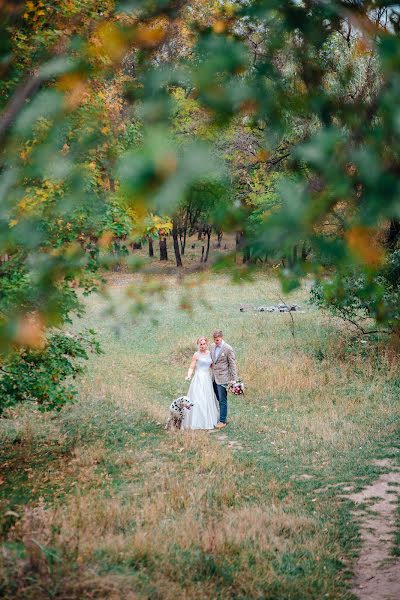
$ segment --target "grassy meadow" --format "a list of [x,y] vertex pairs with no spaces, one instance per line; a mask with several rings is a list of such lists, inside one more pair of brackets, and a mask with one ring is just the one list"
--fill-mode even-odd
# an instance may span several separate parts
[[[111,279],[110,302],[97,295],[87,299],[87,315],[73,326],[96,329],[105,354],[92,358],[80,383],[79,401],[57,414],[44,414],[23,406],[0,422],[1,442],[0,514],[3,545],[0,557],[0,591],[5,599],[183,599],[287,600],[352,598],[349,581],[360,541],[351,502],[343,496],[348,488],[359,490],[383,471],[372,462],[387,457],[399,462],[400,445],[398,441],[400,374],[395,350],[376,341],[360,341],[347,327],[308,305],[308,284],[288,297],[305,310],[297,315],[273,314],[238,311],[240,304],[276,304],[282,296],[278,283],[269,276],[259,276],[255,282],[236,286],[224,275],[191,274],[183,287],[171,276],[162,276],[169,287],[163,296],[153,295],[147,313],[137,312],[139,277],[116,275]],[[230,398],[229,426],[221,432],[164,432],[170,400],[187,390],[186,373],[198,334],[210,335],[215,327],[223,328],[226,340],[236,349],[240,374],[247,385],[246,396]]]

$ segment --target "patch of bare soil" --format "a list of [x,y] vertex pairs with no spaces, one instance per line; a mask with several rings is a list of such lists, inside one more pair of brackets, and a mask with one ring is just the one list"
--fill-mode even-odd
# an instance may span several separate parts
[[396,499],[398,498],[400,481],[400,470],[396,469],[391,462],[386,460],[373,463],[378,466],[392,468],[391,472],[384,473],[370,485],[364,488],[361,492],[350,494],[346,496],[357,504],[365,504],[367,509],[355,509],[354,514],[360,523],[361,544],[361,551],[354,569],[354,578],[352,592],[361,600],[398,600],[400,596],[400,559],[391,555],[391,551],[394,541],[394,533],[396,525]]

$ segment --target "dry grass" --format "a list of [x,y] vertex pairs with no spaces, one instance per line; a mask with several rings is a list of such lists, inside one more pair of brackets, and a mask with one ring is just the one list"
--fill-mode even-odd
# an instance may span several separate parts
[[[200,590],[197,583],[190,581],[190,571],[197,556],[204,560],[212,556],[214,562],[223,564],[230,557],[236,557],[237,563],[230,582],[231,589],[240,589],[249,597],[257,597],[261,590],[254,572],[248,570],[248,563],[257,557],[258,563],[254,568],[272,586],[276,576],[270,562],[275,555],[294,551],[300,544],[304,552],[317,553],[324,540],[316,520],[303,514],[291,514],[278,498],[281,487],[274,479],[267,482],[272,501],[266,504],[244,504],[238,489],[237,465],[230,451],[210,443],[209,434],[171,436],[162,448],[180,456],[178,470],[171,472],[171,463],[160,463],[155,456],[149,456],[146,462],[146,479],[140,487],[131,485],[121,494],[101,494],[90,485],[83,489],[76,489],[61,506],[46,508],[42,500],[35,506],[26,508],[22,517],[10,532],[9,539],[22,541],[26,554],[24,564],[43,581],[52,581],[48,555],[42,549],[61,548],[64,562],[88,566],[94,563],[99,555],[106,556],[109,562],[119,564],[143,563],[155,571],[155,579],[164,599],[174,598],[182,587],[182,574],[187,573],[188,580],[183,596],[189,598],[213,598],[216,590],[206,577]],[[88,449],[74,449],[73,463],[86,477],[86,468],[102,460],[104,449],[99,443]],[[124,472],[127,479],[139,474],[144,458],[138,454]],[[106,597],[113,597],[115,583],[112,579],[101,593]],[[196,553],[188,564],[178,556],[189,556]],[[250,483],[245,492],[257,494],[257,485],[252,491]],[[94,580],[95,588],[99,594],[99,580]],[[72,593],[70,586],[62,594]],[[89,575],[85,569],[84,580]]]
[[[377,457],[379,445],[396,430],[395,386],[398,368],[394,351],[354,345],[343,327],[306,306],[307,289],[299,291],[293,299],[307,308],[306,313],[295,315],[295,337],[293,341],[288,315],[238,313],[239,303],[275,303],[280,292],[276,283],[269,280],[238,288],[221,276],[202,281],[198,288],[192,287],[193,278],[183,291],[174,284],[162,301],[155,297],[148,316],[130,321],[124,296],[125,285],[115,286],[116,324],[103,314],[104,300],[94,297],[89,301],[87,323],[99,330],[106,354],[93,360],[81,385],[80,402],[57,415],[41,415],[21,407],[2,427],[10,498],[0,496],[3,515],[14,510],[17,516],[3,516],[4,545],[0,560],[0,588],[5,598],[77,600],[82,598],[229,599],[346,599],[344,559],[349,560],[356,530],[349,511],[339,499],[313,490],[366,475],[369,456]],[[202,432],[168,434],[162,430],[171,398],[185,390],[184,376],[198,333],[209,333],[220,325],[237,351],[241,375],[248,385],[245,397],[231,399],[231,423],[222,435]],[[192,313],[177,310],[182,295],[191,295]],[[151,324],[152,317],[161,320],[158,329]],[[23,465],[27,475],[17,479]],[[19,498],[18,485],[25,495]]]

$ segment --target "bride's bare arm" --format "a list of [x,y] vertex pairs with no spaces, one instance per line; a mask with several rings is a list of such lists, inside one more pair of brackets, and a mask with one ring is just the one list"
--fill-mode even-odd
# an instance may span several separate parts
[[197,359],[197,353],[194,353],[190,366],[188,370],[187,376],[186,376],[185,380],[190,380],[193,374],[195,367]]

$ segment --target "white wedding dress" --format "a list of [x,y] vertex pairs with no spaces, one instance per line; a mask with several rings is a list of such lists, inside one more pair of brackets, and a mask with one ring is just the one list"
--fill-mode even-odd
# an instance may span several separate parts
[[219,414],[218,404],[213,387],[210,369],[212,362],[211,356],[209,352],[204,354],[198,351],[195,372],[189,388],[188,395],[194,406],[190,411],[185,411],[185,414],[182,425],[182,429],[213,429],[218,422]]

